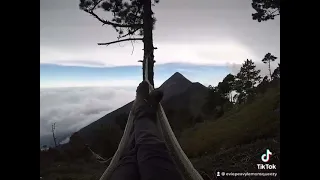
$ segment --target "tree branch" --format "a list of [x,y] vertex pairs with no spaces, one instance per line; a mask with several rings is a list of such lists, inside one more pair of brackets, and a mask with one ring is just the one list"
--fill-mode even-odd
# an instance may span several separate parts
[[139,40],[143,40],[143,38],[126,38],[128,39],[124,39],[110,42],[104,43],[98,43],[98,45],[108,45],[121,42],[126,41],[132,41]]
[[[140,29],[143,27],[138,27],[133,30],[131,32],[129,28],[128,29],[128,33],[124,35],[121,36],[119,35],[118,39],[123,38],[129,35],[132,35]],[[140,19],[143,18],[137,15],[141,10],[141,7],[143,6],[139,6],[137,10],[133,15],[136,19],[133,21],[137,21],[135,20]]]
[[110,22],[111,21],[101,19],[98,15],[93,12],[93,10],[86,10],[86,12],[90,14],[96,18],[97,19],[104,24],[111,25],[115,27],[141,27],[144,25],[142,24],[121,24]]
[[132,31],[128,30],[128,33],[124,35],[121,36],[119,35],[118,39],[123,38],[129,35],[133,35],[134,33],[140,29],[142,28],[138,28]]
[[102,2],[102,0],[99,0],[93,7],[91,10],[92,12],[96,7],[96,6]]
[[[277,9],[272,12],[269,12],[270,15],[272,15],[276,12],[278,11],[279,13],[279,10]],[[275,16],[276,16],[276,15],[275,14]]]
[[132,41],[131,40],[132,49],[133,47],[131,55],[133,54],[134,50],[134,46]]

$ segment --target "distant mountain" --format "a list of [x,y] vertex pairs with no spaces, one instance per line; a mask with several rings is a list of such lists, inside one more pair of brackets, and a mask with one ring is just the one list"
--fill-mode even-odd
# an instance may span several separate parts
[[192,82],[190,81],[181,74],[178,72],[176,72],[158,88],[164,92],[164,96],[162,102],[164,102],[168,100],[172,97],[180,94],[187,90],[188,87],[192,85]]
[[[158,88],[163,91],[164,95],[162,102],[161,102],[166,112],[170,111],[169,115],[167,114],[169,122],[174,119],[175,128],[180,125],[178,124],[182,124],[185,118],[190,118],[199,114],[201,108],[204,102],[205,97],[207,96],[208,90],[205,86],[197,82],[193,83],[186,78],[180,73],[176,72]],[[81,129],[78,133],[87,141],[91,141],[94,135],[94,130],[109,123],[116,124],[116,119],[124,114],[129,114],[133,103],[133,100],[127,104],[112,112],[104,116],[96,121]],[[178,119],[173,117],[174,114],[181,110],[188,111],[189,115],[184,118]]]
[[191,111],[193,115],[200,113],[200,109],[203,104],[206,97],[207,97],[208,89],[200,83],[196,82],[197,83],[191,83],[186,87],[184,91],[179,92],[162,102],[162,105],[166,108],[176,109],[176,110],[188,108]]
[[193,125],[197,122],[202,121],[203,114],[201,110],[205,102],[206,98],[208,94],[208,89],[200,83],[196,82],[197,83],[192,83],[182,92],[171,97],[162,103],[163,107],[168,118],[170,124],[174,132],[177,134],[176,132],[185,128]]

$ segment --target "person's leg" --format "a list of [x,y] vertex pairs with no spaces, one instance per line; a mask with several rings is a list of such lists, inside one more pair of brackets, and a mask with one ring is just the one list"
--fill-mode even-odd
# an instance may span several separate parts
[[137,149],[137,158],[141,180],[178,180],[182,179],[169,153],[162,136],[158,129],[156,125],[156,115],[157,107],[163,95],[161,91],[152,91],[149,96],[148,88],[148,84],[144,82],[141,82],[137,89],[136,106],[135,113],[134,126],[135,142]]
[[120,159],[117,166],[115,170],[112,174],[110,178],[110,180],[140,180],[140,176],[137,162],[137,158],[136,153],[137,155],[137,150],[135,144],[135,139],[133,134],[130,138],[127,148],[126,148],[124,153]]
[[137,147],[137,158],[141,180],[178,180],[182,179],[172,159],[162,138],[154,122],[147,118],[143,118],[135,121],[135,138],[137,139],[136,143]]

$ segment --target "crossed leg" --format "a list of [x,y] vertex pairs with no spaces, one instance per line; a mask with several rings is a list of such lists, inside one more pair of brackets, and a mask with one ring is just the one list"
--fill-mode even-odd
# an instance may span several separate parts
[[128,145],[125,149],[125,151],[121,158],[120,159],[117,166],[115,170],[112,174],[110,178],[112,180],[140,180],[140,176],[138,167],[137,158],[137,149],[135,145],[135,140],[134,135],[131,135],[130,138]]
[[143,118],[135,121],[135,135],[137,150],[137,158],[141,180],[180,180],[182,179],[168,151],[161,134],[156,126],[155,122],[147,118]]
[[125,152],[121,158],[117,167],[111,176],[111,180],[153,180],[178,180],[182,179],[173,161],[157,128],[155,123],[149,119],[143,118],[142,119],[136,120],[134,126],[134,134],[130,138],[130,142],[127,147]]

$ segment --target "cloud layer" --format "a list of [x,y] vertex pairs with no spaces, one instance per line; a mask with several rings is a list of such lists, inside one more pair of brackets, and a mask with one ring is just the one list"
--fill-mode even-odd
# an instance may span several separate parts
[[40,136],[51,134],[51,124],[56,122],[56,132],[59,133],[73,132],[78,130],[96,120],[97,120],[108,113],[124,105],[134,99],[134,94],[135,92],[133,87],[114,88],[106,87],[93,87],[91,88],[87,87],[85,88],[62,88],[40,89]]
[[[232,0],[203,0],[200,2],[192,0],[179,0],[175,1],[162,1],[153,8],[157,19],[156,27],[154,31],[154,46],[159,47],[155,52],[155,58],[158,64],[173,62],[187,62],[201,64],[223,65],[226,63],[233,63],[240,64],[243,59],[249,58],[254,60],[258,59],[268,52],[280,56],[280,22],[279,18],[272,21],[261,23],[252,20],[251,15],[254,11],[251,6],[251,0],[236,1]],[[62,65],[72,65],[92,67],[103,66],[114,66],[137,65],[139,60],[143,57],[143,43],[139,42],[135,44],[133,56],[131,54],[132,50],[132,46],[130,42],[126,42],[108,46],[97,46],[97,42],[106,42],[116,40],[117,34],[112,27],[103,26],[95,19],[84,12],[78,9],[79,0],[57,0],[53,1],[49,0],[41,0],[40,5],[40,63],[52,63]],[[108,13],[104,13],[101,17],[108,18]]]

